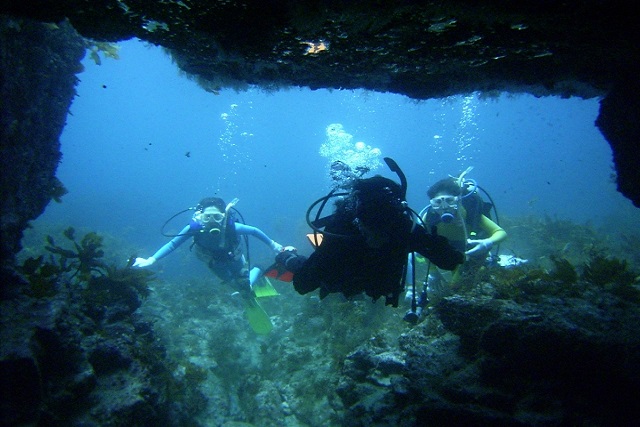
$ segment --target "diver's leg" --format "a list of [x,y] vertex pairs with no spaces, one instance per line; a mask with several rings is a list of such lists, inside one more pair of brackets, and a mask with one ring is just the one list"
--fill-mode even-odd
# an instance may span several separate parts
[[446,280],[441,272],[438,268],[434,268],[430,273],[427,280],[425,291],[433,295],[442,295],[448,293],[448,286]]
[[243,255],[230,261],[227,266],[229,273],[234,277],[230,282],[231,286],[244,298],[251,298],[253,295],[251,284],[250,273],[248,269],[248,265],[245,261]]

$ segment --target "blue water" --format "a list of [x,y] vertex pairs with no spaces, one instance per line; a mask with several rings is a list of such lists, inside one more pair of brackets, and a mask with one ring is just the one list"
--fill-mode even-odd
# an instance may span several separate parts
[[[326,193],[331,185],[327,173],[328,161],[318,153],[326,138],[326,127],[337,122],[357,140],[396,160],[409,180],[408,201],[417,211],[427,203],[425,192],[429,185],[450,174],[457,175],[469,166],[475,167],[469,175],[491,194],[502,216],[543,215],[606,226],[636,227],[640,223],[638,211],[614,189],[611,149],[594,125],[600,100],[537,98],[526,95],[506,95],[485,100],[476,94],[418,102],[399,95],[354,91],[293,89],[270,93],[257,89],[241,92],[222,90],[217,94],[206,92],[182,74],[161,49],[134,41],[120,42],[120,60],[105,59],[98,66],[87,56],[74,101],[61,139],[63,158],[57,174],[69,191],[61,204],[51,203],[39,221],[67,224],[116,235],[132,243],[141,256],[149,256],[167,240],[158,230],[171,215],[196,204],[201,197],[216,195],[228,201],[235,197],[247,223],[258,226],[279,242],[306,249],[304,215],[309,204]],[[175,232],[190,220],[188,213],[170,223],[166,232]],[[257,260],[270,255],[257,241],[251,246]],[[396,178],[385,166],[374,172]],[[188,257],[188,249],[179,257]]]

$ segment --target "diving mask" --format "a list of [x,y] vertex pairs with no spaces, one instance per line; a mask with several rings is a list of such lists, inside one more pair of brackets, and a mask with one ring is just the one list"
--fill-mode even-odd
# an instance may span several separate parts
[[457,209],[458,197],[454,196],[446,195],[441,196],[437,196],[429,200],[431,205],[434,209],[444,209],[448,208]]
[[431,207],[440,214],[441,221],[445,223],[449,223],[453,221],[455,217],[455,214],[458,208],[458,204],[459,198],[455,196],[447,195],[441,195],[443,196],[438,196],[431,199],[430,202]]
[[220,223],[222,222],[225,216],[225,214],[220,212],[211,213],[207,213],[203,212],[198,215],[198,220],[202,222],[203,224],[207,224],[211,222]]
[[203,211],[198,211],[192,218],[190,226],[191,230],[196,231],[207,231],[213,234],[217,234],[221,232],[220,224],[224,221],[225,214],[216,210],[217,211],[212,212]]

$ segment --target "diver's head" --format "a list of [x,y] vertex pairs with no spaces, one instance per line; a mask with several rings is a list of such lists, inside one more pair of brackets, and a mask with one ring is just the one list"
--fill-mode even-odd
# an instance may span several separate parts
[[427,194],[430,200],[430,206],[433,211],[440,216],[440,220],[445,223],[449,223],[453,221],[458,214],[459,203],[462,196],[462,189],[454,178],[447,178],[437,182],[428,189]]
[[331,163],[329,173],[330,177],[334,183],[334,187],[344,189],[348,188],[351,184],[358,176],[347,163],[345,163],[339,160],[336,160]]
[[405,204],[402,195],[402,189],[400,185],[390,179],[378,176],[366,179],[359,179],[354,182],[347,206],[354,218],[354,223],[365,238],[370,247],[379,247],[390,240],[394,235],[402,235],[402,230],[406,230],[407,220]]
[[196,208],[197,211],[201,211],[208,207],[213,206],[217,208],[220,212],[224,212],[226,205],[222,198],[214,197],[206,197],[201,200],[198,204]]
[[197,207],[191,222],[191,230],[205,231],[213,234],[217,234],[221,232],[222,225],[225,218],[225,204],[223,200],[219,198],[206,198],[201,200]]

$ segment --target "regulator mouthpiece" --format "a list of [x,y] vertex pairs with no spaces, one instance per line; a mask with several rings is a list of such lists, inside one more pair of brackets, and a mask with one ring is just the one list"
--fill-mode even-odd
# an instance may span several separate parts
[[441,215],[441,221],[444,223],[450,223],[454,221],[455,217],[452,213],[451,213],[448,212]]

